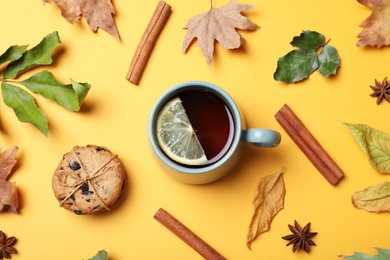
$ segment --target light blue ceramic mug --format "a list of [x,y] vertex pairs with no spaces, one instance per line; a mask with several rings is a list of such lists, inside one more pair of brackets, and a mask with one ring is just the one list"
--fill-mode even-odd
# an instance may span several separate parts
[[[278,146],[281,140],[280,134],[276,131],[262,128],[246,128],[245,120],[238,107],[231,97],[221,88],[211,83],[200,81],[189,81],[175,85],[164,93],[156,102],[151,112],[148,129],[150,142],[153,150],[164,171],[173,178],[179,181],[190,184],[203,184],[212,182],[217,180],[228,174],[237,163],[242,153],[244,146],[248,143],[256,146],[270,148]],[[159,113],[166,103],[182,93],[189,91],[202,91],[207,92],[219,97],[225,104],[233,118],[232,137],[228,147],[221,158],[216,162],[202,166],[194,167],[181,164],[174,161],[169,158],[160,147],[157,140],[156,131],[156,124]]]

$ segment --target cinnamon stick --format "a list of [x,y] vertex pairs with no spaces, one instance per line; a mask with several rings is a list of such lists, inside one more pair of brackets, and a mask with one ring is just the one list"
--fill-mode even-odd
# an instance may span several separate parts
[[171,6],[164,1],[160,1],[157,6],[149,23],[142,37],[134,55],[129,68],[126,78],[128,80],[133,84],[138,85],[148,59],[155,44],[160,33],[167,21],[171,12]]
[[224,260],[226,259],[210,246],[190,230],[162,208],[161,208],[155,213],[154,218],[166,227],[196,251],[207,260]]
[[318,170],[328,181],[332,185],[336,185],[339,181],[344,175],[343,171],[339,167],[318,142],[301,121],[294,113],[286,103],[275,115],[276,119],[285,130],[288,134]]

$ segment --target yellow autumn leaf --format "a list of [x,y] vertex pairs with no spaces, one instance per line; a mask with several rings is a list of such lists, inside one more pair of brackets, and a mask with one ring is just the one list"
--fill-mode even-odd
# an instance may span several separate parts
[[390,31],[389,27],[390,19],[390,0],[383,0],[379,1],[375,0],[356,0],[361,4],[368,7],[372,10],[372,14],[364,21],[360,25],[363,29],[358,35],[359,40],[356,45],[359,47],[368,45],[377,47],[386,46],[390,45]]
[[265,232],[269,230],[271,223],[273,219],[277,214],[284,207],[285,187],[284,182],[282,174],[285,168],[282,168],[279,172],[263,177],[259,182],[256,190],[253,201],[254,211],[249,227],[246,244],[249,249],[251,249],[251,244],[260,234]]
[[375,213],[384,212],[390,212],[390,182],[382,182],[377,184],[376,184],[366,188],[366,189],[356,192],[352,197],[352,202],[355,207],[361,209],[371,212],[377,212]]

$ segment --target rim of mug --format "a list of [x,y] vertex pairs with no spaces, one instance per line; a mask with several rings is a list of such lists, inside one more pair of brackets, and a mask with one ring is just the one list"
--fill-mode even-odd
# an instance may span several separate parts
[[[237,105],[228,93],[221,88],[211,83],[203,81],[186,81],[175,85],[163,93],[156,102],[152,109],[152,113],[149,119],[148,131],[150,142],[155,153],[165,164],[174,169],[185,174],[193,175],[204,174],[218,168],[231,158],[240,143],[242,136],[242,128],[241,115]],[[234,137],[231,146],[225,155],[218,161],[208,166],[196,168],[186,167],[177,163],[176,163],[165,154],[157,143],[157,139],[155,133],[155,123],[157,119],[158,113],[168,101],[181,92],[185,91],[184,87],[195,86],[192,90],[209,90],[218,96],[223,99],[223,100],[230,110],[232,114],[234,123]]]

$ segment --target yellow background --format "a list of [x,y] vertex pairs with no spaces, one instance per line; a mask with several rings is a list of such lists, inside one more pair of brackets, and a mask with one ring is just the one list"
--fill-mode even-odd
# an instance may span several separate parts
[[[256,32],[240,31],[247,43],[238,50],[225,51],[217,43],[211,70],[207,65],[200,48],[193,43],[186,54],[182,53],[182,42],[186,33],[183,28],[188,19],[209,9],[209,0],[195,1],[169,0],[173,11],[157,42],[138,87],[124,79],[133,55],[158,1],[137,1],[119,0],[113,1],[117,13],[115,19],[122,41],[118,42],[104,31],[91,32],[85,20],[72,25],[64,19],[56,5],[44,4],[38,0],[0,1],[0,49],[4,51],[10,46],[15,44],[35,46],[47,34],[58,30],[62,43],[55,51],[55,63],[48,67],[63,83],[69,83],[69,78],[93,85],[80,112],[70,112],[35,94],[39,107],[46,113],[50,127],[48,140],[32,126],[18,121],[12,110],[1,102],[0,115],[0,146],[5,150],[16,144],[20,149],[16,157],[18,163],[10,180],[16,183],[20,198],[20,214],[0,213],[0,228],[9,236],[16,236],[18,255],[12,255],[12,259],[88,259],[104,248],[108,252],[110,260],[135,259],[202,259],[198,254],[154,219],[153,215],[161,207],[168,211],[228,259],[338,259],[339,254],[350,255],[355,251],[376,255],[375,247],[390,248],[389,213],[370,213],[353,208],[350,196],[355,192],[376,183],[390,180],[390,176],[377,173],[371,166],[366,155],[357,145],[342,121],[365,124],[390,134],[389,119],[390,104],[386,102],[376,105],[369,86],[389,75],[390,48],[356,47],[357,35],[362,29],[358,25],[371,14],[371,10],[354,0],[309,1],[305,0],[247,0],[238,3],[256,5],[255,9],[244,14],[261,27]],[[178,183],[170,178],[158,167],[149,145],[147,133],[148,117],[154,103],[161,94],[173,85],[187,80],[200,80],[212,82],[227,91],[242,109],[249,127],[263,127],[278,130],[282,135],[282,144],[276,149],[264,149],[247,146],[241,161],[229,176],[215,183],[197,186]],[[82,146],[89,144],[103,145],[119,156],[127,170],[129,182],[123,199],[109,213],[78,216],[59,207],[51,188],[51,178],[62,156],[76,145]],[[338,51],[342,61],[336,77],[324,78],[316,71],[306,80],[297,84],[284,84],[273,79],[277,59],[293,49],[289,42],[304,29],[321,32]],[[331,186],[314,167],[276,121],[274,115],[286,102],[345,172],[345,178],[335,187]],[[269,231],[263,234],[253,243],[251,252],[245,245],[248,225],[252,214],[251,202],[258,182],[262,177],[280,170],[283,166],[286,189],[285,206],[275,218]],[[290,233],[286,224],[292,224],[295,219],[302,225],[312,222],[312,231],[318,232],[310,254],[301,251],[294,254],[281,237]],[[229,1],[213,0],[214,8],[223,5]],[[19,78],[30,76],[31,71]]]

